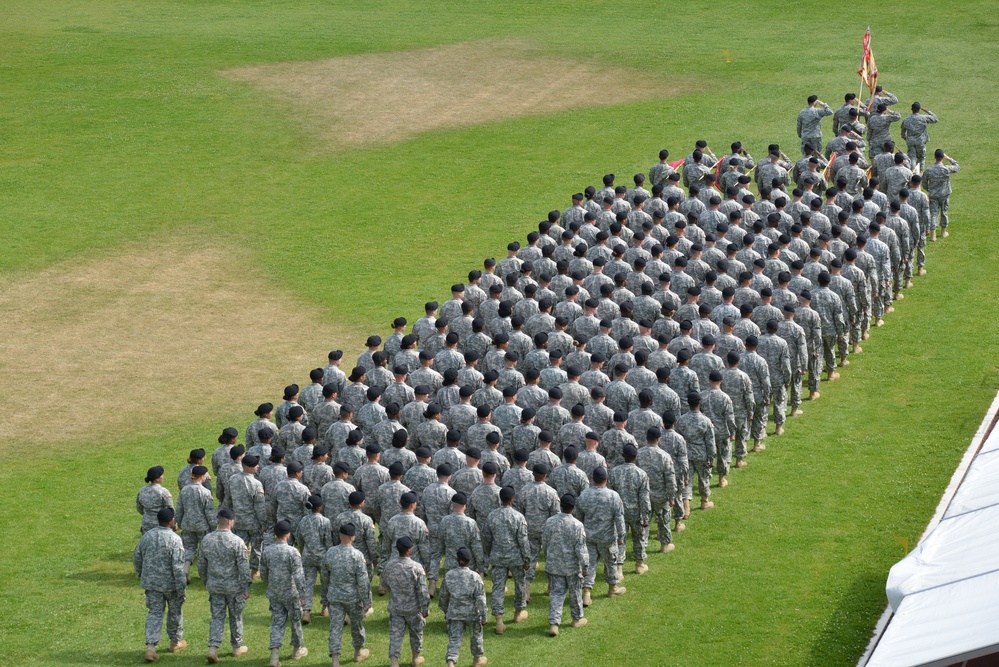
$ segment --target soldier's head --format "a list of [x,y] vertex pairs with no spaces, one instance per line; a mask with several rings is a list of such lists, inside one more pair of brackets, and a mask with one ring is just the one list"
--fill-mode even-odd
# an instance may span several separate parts
[[466,451],[466,466],[471,467],[478,467],[481,459],[481,451],[475,447],[469,447]]
[[222,507],[217,514],[217,526],[219,530],[231,530],[234,522],[234,514],[232,510]]
[[336,462],[332,468],[334,477],[341,480],[345,480],[349,475],[349,469],[348,465],[344,462]]
[[191,471],[191,482],[197,484],[203,484],[207,480],[208,468],[202,465],[195,465]]
[[560,499],[560,508],[563,514],[571,514],[574,510],[576,503],[576,497],[572,494],[563,494]]
[[467,496],[462,492],[457,492],[452,496],[451,500],[453,508],[453,512],[457,514],[464,514],[467,504]]
[[356,510],[364,508],[365,502],[365,496],[364,492],[359,490],[350,493],[348,497],[348,502],[351,508]]
[[[243,472],[249,474],[256,473],[259,469],[259,459],[256,455],[248,454],[243,457],[241,461]],[[204,469],[207,475],[207,468]]]
[[[482,474],[484,483],[489,484],[494,483],[495,479],[499,472],[498,466],[493,461],[489,461],[482,465]],[[495,450],[495,447],[490,447],[490,449]],[[499,435],[497,434],[489,434],[492,435]]]
[[505,506],[509,506],[513,503],[516,493],[514,487],[510,486],[504,486],[500,491],[499,496],[501,503]]
[[321,512],[325,505],[322,495],[314,494],[307,499],[305,504],[306,508],[317,514]]
[[691,392],[687,394],[687,400],[689,408],[693,411],[697,411],[700,409],[701,397],[698,392]]
[[301,479],[303,472],[303,468],[302,464],[297,461],[293,461],[288,463],[286,467],[287,473],[288,478],[293,479]]
[[175,524],[175,513],[173,507],[163,507],[157,513],[157,521],[159,526],[172,528]]
[[638,451],[635,445],[629,443],[625,445],[622,449],[622,454],[623,458],[626,463],[634,463],[637,458]]
[[365,447],[365,451],[367,459],[369,463],[374,463],[378,462],[382,450],[380,446],[376,443],[371,443]]
[[606,486],[608,477],[607,469],[601,466],[593,470],[592,477],[593,485],[599,487]]
[[291,523],[285,520],[281,520],[276,523],[274,527],[274,534],[276,542],[287,542],[291,532]]
[[937,162],[941,162],[944,158],[945,156],[945,152],[941,149],[936,149],[934,152],[934,157]]
[[417,494],[409,490],[400,497],[400,506],[402,511],[410,513],[414,511],[417,503]]
[[348,545],[352,545],[354,541],[356,533],[356,526],[352,523],[345,523],[339,527],[338,531],[341,544]]
[[407,536],[403,536],[396,541],[396,548],[398,553],[401,558],[409,558],[415,545],[412,539]]
[[397,480],[401,479],[405,472],[405,467],[401,461],[395,461],[389,466],[388,470],[391,480]]

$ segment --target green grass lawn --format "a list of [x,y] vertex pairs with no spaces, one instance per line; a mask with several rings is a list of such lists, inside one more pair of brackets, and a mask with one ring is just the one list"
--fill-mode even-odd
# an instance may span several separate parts
[[[899,8],[866,6],[853,23],[834,7],[803,2],[675,7],[635,2],[382,2],[56,2],[3,2],[0,48],[0,282],[131,241],[199,233],[248,248],[276,287],[293,290],[323,308],[331,321],[351,321],[383,334],[391,317],[419,315],[420,305],[528,231],[548,212],[608,171],[625,176],[648,169],[663,146],[680,158],[701,137],[718,149],[739,138],[756,156],[773,140],[795,155],[794,116],[813,91],[836,107],[844,92],[857,90],[861,35],[870,23],[883,83],[907,104],[916,98],[940,116],[931,140],[962,162],[952,199],[952,237],[928,248],[928,270],[835,385],[823,387],[823,397],[715,495],[716,510],[694,514],[673,555],[652,557],[650,574],[626,577],[627,596],[593,603],[588,628],[546,638],[546,600],[539,580],[526,624],[485,640],[491,664],[850,665],[860,654],[885,603],[884,582],[889,566],[904,555],[896,537],[918,537],[999,384],[999,304],[993,258],[999,254],[991,160],[999,34],[993,3],[912,3]],[[245,425],[251,406],[235,405],[215,420],[151,426],[140,421],[114,439],[0,444],[0,665],[134,664],[142,660],[144,605],[129,562],[139,526],[133,500],[148,466],[163,463],[172,481],[191,447],[211,447],[223,425]],[[215,72],[228,67],[419,47],[492,37],[522,37],[560,56],[590,59],[692,82],[689,92],[659,101],[587,109],[426,135],[398,145],[339,153],[318,153],[297,121],[272,100]],[[202,665],[207,635],[207,596],[194,581],[185,610],[189,650],[160,664]],[[266,654],[268,616],[261,586],[255,585],[246,616],[248,659],[258,664]],[[367,631],[375,665],[388,664],[385,601],[379,600]],[[427,629],[426,653],[431,663],[443,662],[443,620],[436,610]],[[308,665],[325,663],[325,621],[307,627]],[[58,359],[39,359],[54,368],[52,382],[72,382],[58,373]],[[40,405],[39,428],[59,433]],[[6,377],[6,392],[33,391]],[[307,368],[287,368],[288,377],[305,376]],[[580,81],[581,95],[600,95]],[[332,343],[355,350],[357,340]]]

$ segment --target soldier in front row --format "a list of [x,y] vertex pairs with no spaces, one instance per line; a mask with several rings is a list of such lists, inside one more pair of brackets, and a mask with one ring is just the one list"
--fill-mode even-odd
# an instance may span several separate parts
[[260,564],[260,576],[266,584],[271,615],[270,636],[270,658],[269,667],[280,667],[279,653],[287,624],[291,623],[292,660],[296,660],[308,655],[308,650],[304,645],[302,626],[302,610],[306,603],[306,589],[301,557],[299,553],[289,542],[292,527],[289,521],[281,520],[276,523],[274,529],[275,543],[264,549]]
[[418,667],[426,661],[421,655],[424,629],[429,612],[430,597],[425,569],[421,564],[410,557],[417,543],[407,535],[403,535],[393,545],[398,555],[384,566],[381,574],[382,582],[389,590],[390,594],[388,606],[389,620],[389,654],[391,667],[399,667],[403,639],[408,628],[412,655],[412,667]]
[[457,567],[447,572],[444,577],[438,598],[438,606],[445,612],[447,625],[448,641],[446,656],[447,667],[454,667],[458,661],[460,648],[467,630],[470,635],[470,647],[473,657],[473,667],[481,667],[487,663],[483,647],[483,632],[482,627],[487,621],[486,599],[482,577],[476,572],[468,568],[473,556],[467,547],[460,547],[456,553]]
[[197,562],[198,572],[208,591],[211,615],[207,659],[210,664],[215,664],[219,661],[218,650],[224,637],[226,614],[229,618],[230,638],[234,657],[240,657],[248,652],[248,647],[243,644],[243,611],[250,594],[251,575],[247,553],[247,544],[233,533],[234,515],[231,509],[221,508],[217,515],[217,529],[209,534],[202,540]]
[[[174,511],[172,507],[163,507],[156,513],[157,527],[145,531],[133,553],[133,564],[145,594],[148,612],[146,622],[146,651],[144,657],[147,663],[160,659],[156,647],[160,640],[165,609],[167,614],[167,632],[170,639],[170,652],[175,653],[184,649],[188,644],[183,638],[183,618],[182,609],[186,594],[186,580],[184,560],[184,551],[181,539],[174,531]],[[161,468],[157,477],[163,477]]]
[[542,548],[545,554],[545,570],[549,580],[550,599],[549,608],[549,636],[558,636],[566,597],[568,594],[572,628],[577,628],[586,625],[582,595],[582,583],[589,573],[589,559],[585,530],[582,523],[573,516],[577,498],[571,494],[563,494],[560,499],[561,514],[548,518],[542,532]]
[[371,613],[372,602],[370,581],[364,555],[353,546],[356,535],[356,529],[353,523],[344,523],[338,527],[340,543],[327,551],[320,567],[322,581],[327,582],[328,587],[324,593],[328,606],[330,622],[329,639],[329,652],[333,667],[339,667],[339,661],[345,617],[349,617],[355,662],[360,662],[370,657],[370,651],[364,647],[366,639],[363,618]]

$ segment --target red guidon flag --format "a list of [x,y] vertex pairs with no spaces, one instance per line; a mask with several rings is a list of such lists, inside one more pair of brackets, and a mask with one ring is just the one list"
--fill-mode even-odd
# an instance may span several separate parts
[[864,85],[869,88],[872,98],[876,87],[878,78],[878,72],[873,54],[870,46],[871,38],[870,28],[868,28],[863,39],[863,54],[861,64],[858,73],[861,78]]

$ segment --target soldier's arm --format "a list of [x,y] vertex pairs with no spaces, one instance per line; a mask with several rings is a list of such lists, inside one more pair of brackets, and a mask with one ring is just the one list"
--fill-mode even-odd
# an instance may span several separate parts
[[[363,557],[355,559],[355,577],[358,588],[361,594],[361,599],[362,607],[366,609],[372,607],[371,586],[370,581],[364,561]],[[327,581],[330,579],[327,576]]]
[[450,601],[450,592],[447,586],[447,580],[446,575],[441,578],[441,582],[438,594],[438,605],[441,610],[446,613],[448,609]]
[[[244,547],[243,549],[238,549],[235,555],[237,570],[239,574],[239,581],[241,582],[245,595],[249,594],[252,578],[247,552]],[[199,565],[199,574],[202,571]],[[207,570],[207,558],[205,570]],[[199,555],[200,557],[200,548]]]
[[171,567],[175,585],[175,589],[180,597],[184,596],[186,592],[186,577],[184,555],[184,549],[181,542],[175,537],[173,546],[171,548]]
[[134,570],[137,576],[141,577],[142,571],[143,557],[141,549],[141,539],[139,544],[137,544],[133,552],[133,558],[132,558]]

